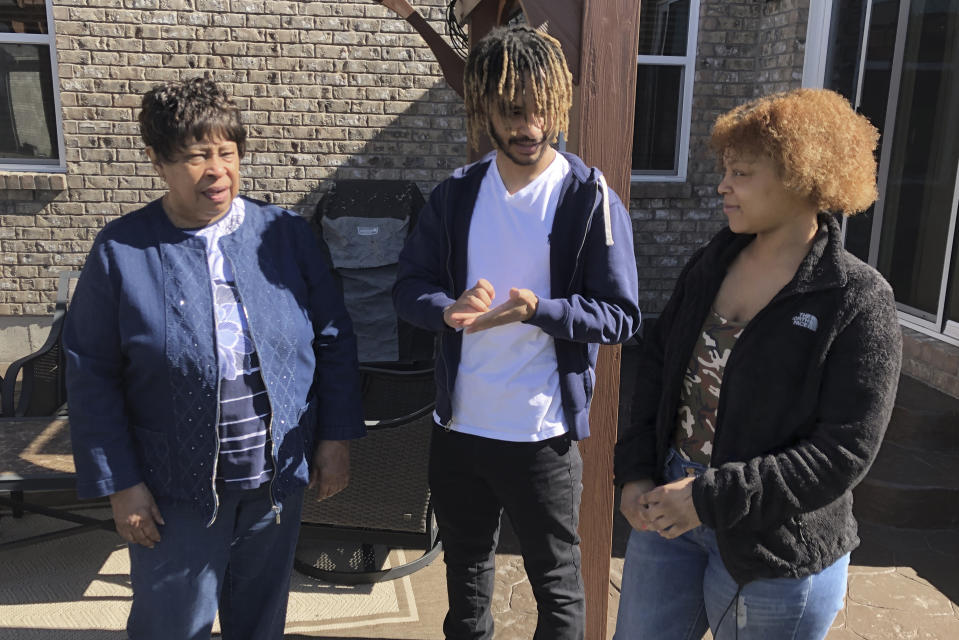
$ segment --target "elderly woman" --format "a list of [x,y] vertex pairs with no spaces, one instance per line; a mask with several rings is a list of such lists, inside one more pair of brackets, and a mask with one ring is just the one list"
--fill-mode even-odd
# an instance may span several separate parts
[[223,638],[281,639],[304,486],[316,483],[323,498],[347,486],[349,471],[349,440],[365,434],[361,415],[355,337],[341,297],[307,223],[291,212],[238,196],[245,133],[237,106],[210,80],[196,79],[157,86],[144,95],[139,122],[148,157],[169,190],[159,199],[106,225],[94,242],[72,300],[65,336],[71,430],[80,497],[109,496],[117,530],[129,544],[134,599],[127,627],[130,638],[208,639],[218,608]]
[[615,478],[622,487],[621,511],[633,527],[628,541],[616,635],[621,639],[701,639],[708,624],[716,640],[788,638],[807,640],[824,638],[844,600],[849,552],[859,544],[851,491],[874,461],[891,413],[900,369],[901,341],[892,291],[883,277],[843,249],[840,227],[831,211],[852,215],[874,202],[876,130],[840,96],[826,90],[797,90],[749,102],[718,118],[709,141],[726,170],[718,189],[729,225],[688,261],[672,296],[645,343],[639,367],[631,424],[616,447]]

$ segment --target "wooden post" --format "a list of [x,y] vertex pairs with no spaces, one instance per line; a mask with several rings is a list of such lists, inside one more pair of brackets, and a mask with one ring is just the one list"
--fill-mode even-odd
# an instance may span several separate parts
[[[580,60],[580,76],[578,110],[571,125],[574,129],[578,155],[590,166],[596,166],[604,172],[609,185],[628,206],[636,85],[636,57],[638,49],[640,5],[639,0],[584,0]],[[584,463],[584,485],[580,527],[583,575],[586,592],[586,640],[604,640],[607,636],[607,620],[614,498],[612,481],[613,451],[617,433],[621,347],[601,347],[597,367],[597,382],[590,415],[591,436],[580,444]]]

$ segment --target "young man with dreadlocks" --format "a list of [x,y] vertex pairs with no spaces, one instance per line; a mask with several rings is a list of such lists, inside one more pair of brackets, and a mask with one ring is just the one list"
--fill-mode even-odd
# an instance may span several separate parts
[[577,531],[583,469],[576,442],[589,435],[588,419],[598,345],[624,342],[639,328],[637,277],[629,215],[597,169],[588,168],[575,155],[556,152],[549,144],[567,129],[571,95],[571,79],[558,41],[528,27],[496,28],[469,54],[464,77],[469,141],[476,148],[484,131],[491,139],[495,150],[478,162],[462,168],[434,189],[401,255],[393,297],[400,317],[439,333],[435,421],[428,475],[445,555],[449,608],[443,628],[449,639],[489,639],[494,634],[490,605],[494,582],[494,553],[504,508],[517,535],[538,608],[536,639],[581,640],[584,634],[584,601]]

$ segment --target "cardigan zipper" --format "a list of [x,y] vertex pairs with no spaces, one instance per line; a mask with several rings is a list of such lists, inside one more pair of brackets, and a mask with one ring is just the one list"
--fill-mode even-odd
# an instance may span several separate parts
[[[269,492],[271,504],[271,508],[275,515],[276,524],[281,524],[281,509],[276,503],[274,497],[274,483],[279,471],[275,449],[276,445],[273,433],[274,410],[272,404],[272,395],[268,381],[268,376],[264,375],[261,361],[260,375],[267,392],[267,400],[270,407],[270,416],[267,428],[267,433],[270,443],[270,454],[273,465],[273,471],[270,478]],[[224,257],[230,263],[237,289],[240,294],[240,305],[249,329],[251,341],[259,359],[260,352],[257,342],[253,325],[247,311],[247,306],[244,301],[239,277],[233,259],[224,253]]]
[[218,334],[216,324],[216,298],[208,261],[205,254],[203,262],[206,266],[211,295],[212,309],[214,324],[213,338],[216,367],[216,392],[215,403],[216,407],[214,423],[215,451],[211,475],[211,486],[214,502],[214,508],[213,513],[206,527],[212,526],[218,514],[219,500],[216,484],[216,479],[220,449],[220,428],[221,408],[220,404],[221,382],[219,371],[219,355]]

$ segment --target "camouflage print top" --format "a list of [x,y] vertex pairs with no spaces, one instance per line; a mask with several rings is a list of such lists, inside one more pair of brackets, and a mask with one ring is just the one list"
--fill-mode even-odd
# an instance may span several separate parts
[[690,460],[706,465],[710,463],[722,378],[728,358],[746,323],[736,323],[727,320],[711,310],[704,323],[685,374],[678,407],[673,442],[674,448]]

